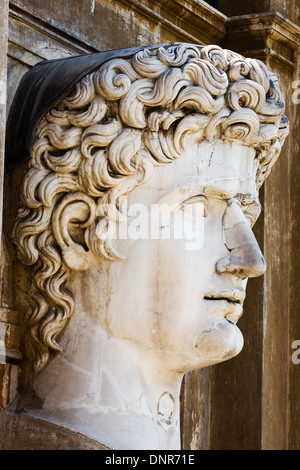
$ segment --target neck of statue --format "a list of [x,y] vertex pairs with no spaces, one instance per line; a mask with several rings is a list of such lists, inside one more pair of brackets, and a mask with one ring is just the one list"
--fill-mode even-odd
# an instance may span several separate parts
[[50,361],[34,381],[34,390],[37,406],[30,406],[29,414],[79,432],[113,449],[129,450],[134,449],[159,450],[180,449],[180,429],[179,414],[180,390],[183,374],[169,370],[166,366],[162,352],[148,350],[129,340],[108,335],[104,330],[95,328],[95,322],[83,314],[74,315],[64,333],[61,342],[64,351]]

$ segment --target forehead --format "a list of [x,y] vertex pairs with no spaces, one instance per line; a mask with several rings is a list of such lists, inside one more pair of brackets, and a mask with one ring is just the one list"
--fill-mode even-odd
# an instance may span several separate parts
[[205,187],[214,187],[219,188],[230,195],[241,194],[252,194],[254,198],[257,196],[256,181],[256,175],[258,163],[255,159],[255,150],[249,146],[243,145],[237,142],[228,142],[218,140],[210,143],[206,142],[197,145],[194,150],[195,154],[194,167],[199,183]]
[[240,195],[246,195],[257,201],[258,195],[256,184],[257,163],[255,159],[255,150],[248,146],[242,145],[237,142],[225,142],[218,140],[213,142],[192,143],[182,152],[182,157],[171,162],[155,168],[153,173],[147,181],[133,190],[130,196],[132,202],[155,203],[162,200],[170,204],[178,202],[178,197],[185,198],[201,193],[207,196],[221,195],[226,199]]

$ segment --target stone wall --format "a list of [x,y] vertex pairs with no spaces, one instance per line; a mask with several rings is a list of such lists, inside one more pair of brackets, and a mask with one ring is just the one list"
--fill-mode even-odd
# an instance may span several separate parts
[[[218,1],[218,11],[204,1],[194,0],[127,1],[89,0],[14,0],[9,3],[5,0],[0,21],[0,195],[1,189],[4,149],[4,122],[16,89],[24,73],[35,64],[42,60],[126,47],[177,41],[219,45],[262,60],[279,76],[287,103],[286,113],[291,121],[291,131],[282,153],[261,193],[263,210],[255,229],[256,235],[267,261],[268,269],[264,277],[249,281],[245,312],[239,324],[246,340],[244,348],[238,357],[225,363],[188,374],[185,379],[182,391],[182,425],[183,449],[300,449],[299,425],[300,411],[297,395],[300,385],[300,366],[291,361],[292,341],[300,339],[300,296],[299,281],[300,259],[299,249],[300,203],[299,181],[300,171],[297,129],[299,125],[299,107],[293,98],[293,85],[299,77],[299,60],[300,22],[298,2],[280,2],[276,0]],[[5,409],[16,394],[19,354],[18,347],[18,314],[14,302],[13,271],[13,255],[10,245],[9,234],[18,192],[16,187],[9,202],[4,189],[4,234],[2,238],[0,290],[0,355],[1,341],[5,341],[7,357],[0,366],[0,408]],[[4,183],[9,186],[9,172]],[[7,102],[1,98],[6,94]]]

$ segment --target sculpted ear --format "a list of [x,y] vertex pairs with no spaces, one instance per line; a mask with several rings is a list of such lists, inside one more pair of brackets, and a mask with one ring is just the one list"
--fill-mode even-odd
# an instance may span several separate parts
[[90,226],[94,222],[96,214],[96,203],[88,196],[81,192],[74,192],[67,195],[59,202],[53,213],[52,222],[53,234],[61,250],[63,261],[71,270],[80,271],[88,269],[87,256],[87,252],[84,247],[84,236],[82,236],[83,230]]

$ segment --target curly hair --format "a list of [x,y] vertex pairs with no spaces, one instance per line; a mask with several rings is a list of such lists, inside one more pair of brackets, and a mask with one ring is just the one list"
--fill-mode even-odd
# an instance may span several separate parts
[[[247,58],[216,46],[202,46],[180,44],[141,50],[130,59],[112,59],[80,80],[70,94],[42,117],[37,128],[29,165],[22,189],[21,204],[13,231],[13,238],[21,262],[34,267],[30,299],[25,314],[27,329],[24,354],[35,373],[41,370],[48,361],[50,350],[59,351],[57,336],[63,329],[74,308],[73,296],[67,285],[70,270],[66,262],[68,251],[63,251],[56,226],[68,204],[76,205],[82,209],[76,222],[84,232],[84,247],[103,259],[116,260],[123,257],[115,248],[109,235],[111,227],[125,216],[121,211],[122,201],[128,192],[148,179],[155,166],[166,164],[182,156],[186,142],[194,132],[202,131],[202,140],[211,141],[216,138],[231,141],[239,141],[255,149],[257,164],[256,184],[259,189],[279,154],[288,130],[288,121],[284,114],[284,103],[277,79],[260,60]],[[83,261],[73,269],[87,269]]]

